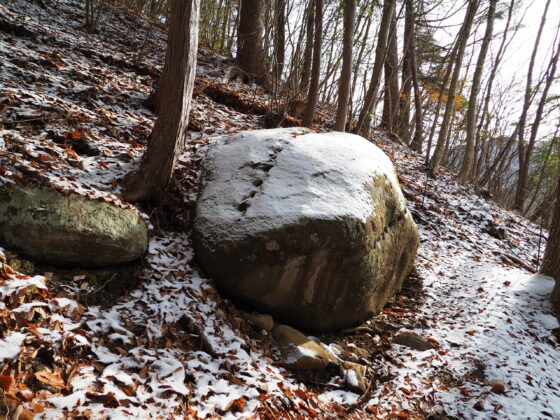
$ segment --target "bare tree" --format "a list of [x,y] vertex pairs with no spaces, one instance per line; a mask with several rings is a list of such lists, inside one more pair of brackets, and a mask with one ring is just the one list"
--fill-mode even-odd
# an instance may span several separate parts
[[482,41],[473,79],[469,100],[466,119],[466,132],[465,153],[459,174],[459,183],[463,185],[469,181],[469,177],[472,172],[472,167],[474,162],[475,148],[475,136],[478,98],[484,65],[493,33],[493,29],[497,0],[490,0],[487,16],[487,23],[485,33]]
[[416,58],[415,27],[416,13],[414,10],[414,5],[413,0],[406,0],[407,16],[409,16],[411,28],[410,41],[407,51],[408,58],[410,61],[411,76],[414,89],[415,117],[415,125],[414,136],[410,145],[412,149],[420,153],[422,152],[423,138],[423,114],[422,103],[418,78],[418,67]]
[[434,154],[430,160],[429,173],[430,177],[435,178],[443,157],[448,133],[451,123],[455,100],[457,86],[458,84],[462,61],[474,18],[479,4],[479,0],[469,0],[468,8],[466,13],[465,20],[461,27],[457,40],[458,46],[457,53],[455,57],[454,69],[449,88],[449,93],[447,99],[444,115],[438,136],[438,140]]
[[285,33],[286,7],[285,0],[276,0],[275,15],[275,38],[274,42],[275,76],[277,80],[281,79],[283,73],[285,61]]
[[334,131],[345,131],[348,112],[348,107],[350,95],[352,64],[352,58],[354,34],[354,29],[356,17],[356,0],[344,0],[344,11],[345,15],[344,28],[343,51],[343,56],[342,69],[340,77],[338,97],[338,105],[336,119],[334,126]]
[[313,54],[313,62],[309,92],[307,102],[302,121],[302,125],[309,127],[312,125],[316,107],[318,100],[320,75],[322,42],[323,22],[323,0],[314,0],[315,4],[315,16]]
[[551,220],[551,229],[549,233],[549,237],[547,243],[547,247],[543,261],[541,272],[546,275],[553,277],[557,282],[552,294],[552,299],[558,316],[560,313],[560,232],[560,179],[559,177],[556,192],[556,203],[554,213]]
[[309,87],[311,71],[313,48],[314,26],[314,15],[313,0],[310,0],[309,5],[307,9],[306,22],[306,38],[305,47],[303,55],[303,62],[300,82],[299,87],[299,91],[303,93],[307,93]]
[[175,165],[183,149],[185,140],[195,74],[198,37],[199,0],[173,0],[170,16],[170,25],[165,63],[162,78],[165,82],[164,87],[164,92],[161,97],[160,111],[149,141],[147,149],[138,169],[126,177],[124,181],[124,196],[129,201],[154,200],[162,196],[172,176]]
[[384,94],[383,109],[381,127],[393,133],[396,127],[396,120],[399,108],[399,94],[398,71],[399,66],[397,36],[396,30],[397,26],[396,9],[392,9],[391,19],[389,35],[387,46],[387,53],[384,65],[385,74],[384,83]]
[[[529,176],[529,169],[531,156],[537,139],[537,135],[543,115],[544,108],[548,98],[548,93],[552,84],[555,79],[556,70],[560,54],[560,39],[558,30],[556,35],[558,42],[556,49],[553,53],[548,66],[545,77],[545,85],[538,104],[533,123],[531,127],[529,140],[526,145],[520,139],[518,152],[519,168],[518,179],[514,204],[514,208],[523,211],[527,194],[527,188]],[[560,25],[557,29],[560,30]]]
[[367,135],[371,122],[371,118],[370,114],[373,107],[375,98],[379,85],[381,77],[381,73],[385,61],[388,38],[391,25],[391,18],[395,9],[395,0],[385,0],[384,2],[381,22],[378,32],[378,37],[375,55],[374,65],[369,86],[364,99],[364,103],[354,131],[362,135]]

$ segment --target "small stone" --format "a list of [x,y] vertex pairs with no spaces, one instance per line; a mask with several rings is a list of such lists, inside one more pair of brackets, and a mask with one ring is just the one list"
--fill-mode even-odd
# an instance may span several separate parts
[[484,411],[484,404],[482,400],[478,400],[474,405],[473,408],[478,411]]
[[322,369],[330,365],[338,365],[338,361],[335,355],[323,348],[321,344],[318,344],[302,333],[295,329],[286,325],[279,324],[275,324],[271,331],[272,336],[279,348],[283,361],[284,366],[288,368],[294,369],[317,370]]
[[489,383],[491,386],[491,392],[495,393],[496,394],[504,394],[506,390],[505,391],[505,386],[503,382],[499,381],[489,381]]
[[415,350],[422,351],[430,350],[435,348],[434,344],[426,339],[415,334],[410,332],[405,332],[399,334],[393,338],[393,343],[405,346]]
[[345,385],[347,389],[360,395],[365,393],[367,389],[364,379],[365,367],[359,364],[351,362],[344,362],[342,366],[344,370]]
[[267,332],[271,330],[274,325],[274,321],[272,316],[268,314],[249,314],[246,319],[253,325],[262,331],[263,330]]
[[357,347],[354,349],[354,353],[360,358],[367,359],[369,359],[370,353],[365,349],[361,347]]

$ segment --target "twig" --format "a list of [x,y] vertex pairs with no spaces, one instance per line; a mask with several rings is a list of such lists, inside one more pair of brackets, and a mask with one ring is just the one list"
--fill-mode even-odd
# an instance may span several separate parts
[[87,296],[91,294],[95,294],[104,289],[109,282],[113,281],[117,274],[118,273],[114,273],[112,277],[108,280],[101,286],[97,289],[84,294],[83,295],[83,296]]

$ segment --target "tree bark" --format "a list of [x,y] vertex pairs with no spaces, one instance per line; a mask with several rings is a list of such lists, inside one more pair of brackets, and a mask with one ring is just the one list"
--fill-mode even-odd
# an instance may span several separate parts
[[170,26],[166,56],[162,79],[166,81],[164,94],[162,96],[159,115],[151,135],[147,149],[137,170],[126,177],[124,181],[124,196],[127,201],[156,200],[162,196],[172,177],[175,165],[183,149],[185,140],[195,75],[198,34],[199,0],[173,0],[170,16]]
[[352,70],[352,60],[354,33],[354,29],[356,17],[356,0],[345,0],[344,19],[343,59],[338,94],[338,105],[336,118],[334,126],[334,131],[346,131],[346,123],[348,112],[348,106],[350,98],[350,93]]
[[[518,149],[519,169],[523,168],[525,164],[525,147],[524,140],[526,120],[530,102],[531,102],[533,95],[532,78],[536,56],[538,51],[541,38],[549,7],[551,1],[547,0],[541,19],[540,24],[530,61],[527,76],[527,81],[525,90],[524,105],[518,124],[518,132],[516,133],[518,138]],[[520,202],[520,197],[518,193],[520,189],[519,184],[523,182],[520,177],[519,179],[514,204],[514,208],[518,210],[522,210],[524,202]]]
[[[411,42],[409,46],[410,61],[412,81],[414,89],[415,117],[415,127],[414,136],[410,145],[411,149],[419,153],[422,153],[423,139],[424,135],[423,128],[423,114],[422,103],[418,78],[418,67],[416,58],[415,31],[415,23],[416,15],[413,11],[413,22]],[[414,8],[412,0],[407,0],[407,7]]]
[[315,20],[313,52],[313,62],[309,92],[306,107],[302,121],[302,126],[311,127],[318,100],[321,62],[322,38],[323,27],[322,23],[323,15],[323,0],[315,0]]
[[466,117],[466,130],[465,153],[459,174],[458,183],[464,185],[470,180],[469,177],[472,172],[475,152],[475,136],[478,95],[480,87],[484,65],[493,33],[493,29],[497,0],[490,0],[487,18],[487,23],[475,69]]
[[313,51],[314,22],[313,0],[310,1],[307,14],[306,29],[306,41],[305,45],[301,78],[299,89],[300,92],[306,94],[309,88]]
[[409,138],[410,130],[410,113],[411,95],[413,84],[412,68],[413,62],[414,34],[415,16],[413,0],[406,0],[404,38],[402,69],[402,80],[401,91],[399,97],[399,117],[397,134],[408,144],[410,142]]
[[554,80],[558,61],[560,54],[560,37],[559,42],[548,66],[545,84],[535,115],[531,129],[529,141],[525,148],[520,148],[519,154],[524,152],[524,156],[519,158],[519,166],[518,181],[516,191],[514,207],[519,210],[523,211],[527,195],[527,190],[531,157],[536,141],[538,132],[542,118],[545,105],[548,98],[548,93]]
[[396,118],[398,113],[399,105],[398,60],[398,49],[396,29],[397,28],[396,9],[393,8],[391,19],[390,32],[387,47],[387,54],[384,66],[385,75],[384,84],[384,100],[381,127],[390,132],[395,132],[396,124]]
[[371,116],[370,116],[380,81],[382,71],[385,60],[388,36],[391,25],[391,19],[395,6],[395,0],[385,0],[383,8],[382,17],[378,33],[378,38],[376,48],[374,64],[370,83],[364,99],[364,103],[355,128],[355,132],[367,136],[371,122]]
[[275,35],[275,76],[277,80],[281,79],[283,73],[285,61],[285,20],[286,16],[285,13],[286,7],[285,0],[276,0],[276,9],[275,11],[276,15],[275,24],[276,28]]
[[554,213],[551,220],[549,236],[541,270],[543,274],[553,277],[557,282],[552,294],[552,299],[557,315],[560,315],[560,231],[560,179],[559,177],[556,193],[556,203]]
[[473,21],[479,4],[479,0],[470,0],[466,14],[465,20],[461,28],[457,42],[459,43],[452,76],[444,115],[439,134],[435,152],[430,161],[429,176],[435,178],[444,155],[445,146],[447,135],[452,118],[457,86],[461,69],[461,66],[466,46],[470,33]]
[[254,82],[264,85],[267,79],[264,64],[263,37],[263,23],[262,19],[263,11],[263,0],[242,0],[241,3],[238,31],[237,57],[236,58],[238,68],[245,83]]

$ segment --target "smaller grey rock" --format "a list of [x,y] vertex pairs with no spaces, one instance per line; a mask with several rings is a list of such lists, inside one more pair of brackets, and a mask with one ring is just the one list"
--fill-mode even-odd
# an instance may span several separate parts
[[361,395],[365,393],[367,389],[364,379],[365,367],[359,364],[347,361],[343,363],[342,368],[344,369],[344,373],[345,385],[348,390],[357,393]]
[[260,314],[256,313],[254,314],[250,314],[246,317],[249,322],[260,330],[263,330],[267,332],[271,331],[274,325],[274,320],[272,316],[268,314]]
[[405,346],[415,350],[422,351],[430,350],[436,348],[435,344],[426,339],[415,334],[410,332],[406,332],[396,335],[393,339],[393,343]]
[[317,370],[325,368],[330,365],[338,365],[338,360],[334,354],[324,349],[321,344],[318,344],[299,331],[286,325],[280,324],[275,324],[271,331],[272,336],[280,351],[284,366],[291,369]]

